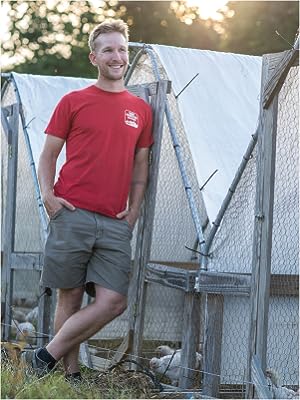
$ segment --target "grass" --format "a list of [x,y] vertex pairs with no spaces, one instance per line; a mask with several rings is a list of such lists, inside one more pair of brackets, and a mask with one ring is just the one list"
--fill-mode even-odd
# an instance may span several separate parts
[[63,371],[59,368],[54,372],[42,378],[38,378],[33,375],[26,375],[24,367],[17,358],[13,359],[8,359],[2,356],[1,375],[1,399],[112,399],[153,398],[158,397],[154,392],[152,386],[147,377],[139,373],[130,373],[127,371],[120,371],[114,370],[109,373],[103,373],[85,368],[82,369],[83,381],[75,385],[65,381]]

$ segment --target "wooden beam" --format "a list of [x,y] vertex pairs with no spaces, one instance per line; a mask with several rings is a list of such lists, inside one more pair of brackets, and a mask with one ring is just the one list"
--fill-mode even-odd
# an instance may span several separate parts
[[212,397],[219,398],[219,392],[221,368],[222,341],[223,325],[223,311],[224,297],[221,295],[207,294],[206,302],[205,321],[204,347],[203,358],[203,394]]
[[[8,162],[6,199],[5,210],[3,210],[4,218],[3,258],[3,265],[4,267],[3,276],[5,276],[5,285],[1,288],[5,298],[5,313],[4,320],[5,324],[4,329],[4,339],[9,340],[12,312],[11,308],[13,292],[13,284],[12,255],[15,243],[15,228],[16,206],[17,175],[18,163],[18,147],[19,125],[19,104],[13,104],[10,108],[5,117],[8,126],[7,133],[7,145],[6,149],[8,153],[7,162]],[[1,144],[5,146],[6,142]]]
[[263,93],[263,99],[262,103],[264,109],[268,108],[277,92],[278,94],[280,90],[290,69],[295,63],[298,58],[299,60],[299,37],[296,43],[295,48],[278,54],[281,55],[279,63],[278,60],[277,55],[269,55],[269,57],[272,57],[277,63],[276,67],[266,84]]
[[41,271],[42,269],[44,257],[42,253],[23,253],[13,252],[11,256],[11,268],[15,270],[26,270],[24,269],[36,270]]
[[[263,108],[263,98],[261,102],[258,132],[258,149],[257,164],[256,197],[253,241],[252,260],[251,305],[251,314],[249,342],[248,371],[247,381],[251,383],[251,364],[254,355],[257,355],[264,370],[266,367],[266,359],[268,316],[270,289],[271,263],[272,236],[274,193],[276,142],[278,93],[276,93],[268,109]],[[273,59],[273,55],[265,55],[263,59],[261,92],[264,92],[270,73],[269,66]],[[247,386],[247,397],[252,399],[253,393],[253,388],[249,383]]]
[[195,293],[190,292],[185,294],[183,316],[182,348],[181,357],[181,367],[179,383],[179,387],[183,389],[192,388],[194,383],[196,354],[198,344],[201,312],[200,295]]
[[252,380],[254,384],[255,388],[255,391],[257,395],[257,398],[262,399],[271,399],[273,398],[272,394],[268,388],[268,383],[261,368],[261,365],[257,356],[255,354],[252,359],[251,368],[251,372]]
[[240,294],[249,295],[250,289],[251,275],[249,274],[225,273],[217,272],[201,271],[199,275],[198,286],[200,292],[205,293],[212,293],[225,295],[236,294]]
[[157,94],[151,97],[151,105],[153,112],[153,123],[154,145],[153,144],[151,163],[149,169],[149,183],[145,195],[141,218],[141,224],[139,221],[139,246],[141,247],[136,249],[136,253],[134,267],[137,279],[134,283],[135,291],[135,302],[132,306],[133,313],[131,318],[130,325],[134,335],[133,340],[133,354],[138,358],[141,354],[143,330],[146,294],[145,296],[145,276],[147,263],[149,262],[151,246],[154,215],[159,166],[161,142],[162,142],[163,127],[165,103],[166,95],[170,87],[169,81],[159,81],[157,84]]
[[[200,278],[197,283],[197,288],[203,293],[211,293],[227,295],[233,295],[240,294],[249,296],[251,288],[251,274],[228,273],[204,271],[201,271]],[[189,270],[162,264],[154,263],[147,264],[146,281],[160,284],[164,286],[182,290],[187,292],[194,291],[195,283],[198,273],[196,270]],[[295,296],[299,296],[299,279],[298,275],[271,274],[270,295]]]

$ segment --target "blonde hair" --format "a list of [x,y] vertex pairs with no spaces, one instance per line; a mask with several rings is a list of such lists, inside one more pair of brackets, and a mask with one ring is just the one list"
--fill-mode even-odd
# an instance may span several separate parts
[[95,41],[100,34],[115,32],[118,32],[122,34],[128,43],[129,38],[128,27],[128,26],[123,20],[119,19],[106,19],[105,21],[95,27],[92,31],[89,36],[89,41],[88,43],[91,51],[95,51]]

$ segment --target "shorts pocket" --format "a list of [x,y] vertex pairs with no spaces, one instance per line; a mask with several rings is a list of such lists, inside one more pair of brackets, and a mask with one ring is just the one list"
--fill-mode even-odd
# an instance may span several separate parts
[[50,219],[51,221],[57,219],[58,216],[62,214],[65,209],[65,207],[63,206],[51,216],[50,215]]

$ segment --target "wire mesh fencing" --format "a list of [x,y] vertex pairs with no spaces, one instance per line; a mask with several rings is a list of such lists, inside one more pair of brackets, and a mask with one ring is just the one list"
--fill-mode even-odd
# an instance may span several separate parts
[[299,261],[299,75],[299,67],[291,67],[279,94],[278,103],[276,150],[275,183],[272,240],[271,269],[271,295],[269,307],[267,358],[267,367],[276,371],[280,378],[280,385],[299,385],[299,318],[298,295],[299,285],[298,281]]
[[[15,223],[13,229],[13,235],[12,240],[13,246],[12,251],[20,255],[27,253],[36,254],[42,252],[43,239],[41,235],[41,229],[40,220],[38,212],[38,204],[36,200],[36,193],[32,179],[30,161],[24,135],[21,118],[19,115],[18,136],[18,141],[17,148],[12,148],[9,144],[6,130],[1,125],[2,187],[2,251],[6,240],[7,214],[13,212],[15,213]],[[2,303],[6,302],[10,294],[12,301],[10,305],[12,309],[13,325],[17,322],[24,322],[28,313],[38,305],[38,301],[41,291],[39,284],[40,274],[39,265],[28,269],[25,264],[23,270],[20,264],[16,270],[16,265],[12,264],[12,276],[11,287],[8,286],[7,273],[7,265],[2,266]],[[12,209],[12,204],[7,204],[8,180],[7,182],[8,160],[15,156],[17,152],[16,201],[15,209]],[[2,107],[6,107],[18,103],[15,88],[11,80],[6,87],[2,97]],[[14,340],[16,333],[14,328],[11,336]],[[16,131],[11,133],[16,136]]]

